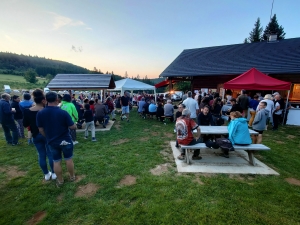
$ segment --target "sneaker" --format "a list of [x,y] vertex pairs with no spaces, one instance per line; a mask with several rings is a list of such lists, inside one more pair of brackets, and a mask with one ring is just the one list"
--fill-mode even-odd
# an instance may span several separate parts
[[92,138],[92,142],[96,142],[97,140],[94,138]]
[[123,117],[121,115],[121,119],[123,122]]
[[107,128],[106,127],[103,123],[103,128]]
[[57,188],[61,188],[63,186],[64,182],[60,182],[57,178],[56,180],[56,186]]
[[51,179],[54,180],[58,177],[57,176],[55,173],[52,173]]
[[44,176],[46,181],[50,180],[52,174],[49,170],[48,174],[47,174]]
[[16,143],[12,143],[12,146],[20,145],[20,143],[18,142]]
[[78,144],[79,142],[78,141],[74,141],[73,144],[74,145]]
[[33,144],[33,142],[31,138],[29,140],[28,138],[28,142],[27,140],[28,145]]
[[192,156],[192,159],[195,160],[201,160],[203,158],[200,156]]
[[88,139],[87,135],[86,137],[85,135],[84,139]]

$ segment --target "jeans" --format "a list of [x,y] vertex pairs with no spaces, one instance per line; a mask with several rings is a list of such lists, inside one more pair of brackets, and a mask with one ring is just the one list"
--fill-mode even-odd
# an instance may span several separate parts
[[[188,145],[194,145],[199,143],[203,143],[202,139],[200,138],[196,141],[195,137]],[[195,151],[194,149],[193,157],[195,157],[199,156],[200,152],[200,149],[196,149]],[[182,154],[183,155],[185,155],[185,151],[183,149]]]
[[36,137],[33,138],[33,142],[35,146],[38,153],[38,159],[39,165],[42,170],[44,174],[48,174],[48,169],[47,164],[46,157],[48,157],[48,161],[52,172],[54,173],[53,166],[53,159],[52,154],[47,144],[46,138],[39,133]]
[[88,132],[90,128],[92,133],[92,138],[96,137],[95,136],[95,128],[94,121],[90,121],[92,122],[86,122],[85,135],[85,137],[88,137]]
[[281,115],[276,115],[278,114],[273,113],[273,129],[278,129],[278,127],[281,117]]
[[[13,122],[7,123],[2,123],[2,128],[3,128],[6,140],[7,143],[10,144],[14,144],[18,143],[18,137],[19,135],[17,127],[14,121]],[[12,130],[12,134],[11,136],[11,132]]]
[[20,139],[21,138],[25,138],[24,132],[23,119],[18,119],[20,120],[16,120],[18,124],[18,128],[17,126],[18,129]]

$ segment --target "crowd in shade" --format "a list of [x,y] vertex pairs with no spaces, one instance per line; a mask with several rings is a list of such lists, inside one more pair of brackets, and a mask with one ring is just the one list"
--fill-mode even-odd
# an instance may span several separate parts
[[[73,146],[78,144],[76,129],[81,129],[85,126],[84,138],[88,139],[91,131],[91,141],[96,142],[96,127],[106,128],[110,120],[115,122],[117,111],[120,115],[119,120],[130,122],[129,118],[132,107],[137,107],[137,113],[144,119],[156,119],[159,123],[168,121],[175,124],[175,130],[177,134],[176,147],[183,145],[191,145],[201,142],[213,144],[217,136],[201,134],[200,126],[220,126],[227,123],[229,134],[228,138],[232,144],[242,144],[261,143],[263,133],[271,122],[272,130],[276,131],[281,123],[285,123],[289,107],[285,109],[285,103],[279,93],[267,94],[263,97],[258,92],[253,96],[243,89],[237,98],[233,98],[230,90],[223,101],[218,93],[207,93],[186,91],[182,96],[181,102],[174,103],[168,95],[154,95],[143,92],[139,92],[131,96],[128,91],[120,94],[106,93],[102,96],[98,93],[81,93],[77,96],[71,92],[65,92],[61,95],[51,91],[46,94],[41,89],[35,89],[32,94],[25,92],[21,97],[16,95],[12,96],[6,93],[1,95],[0,108],[0,122],[4,131],[7,144],[14,146],[20,144],[20,139],[25,139],[29,145],[33,144],[38,152],[38,162],[46,180],[55,179],[58,187],[62,186],[63,182],[61,162],[64,157],[71,182],[75,180],[73,157]],[[258,133],[252,140],[244,137],[249,134],[249,127]],[[194,152],[193,159],[201,159],[200,150]],[[193,134],[192,130],[198,130],[196,139]],[[184,151],[179,157],[180,160],[185,158]],[[224,152],[226,158],[229,152]],[[25,137],[25,128],[28,132]]]

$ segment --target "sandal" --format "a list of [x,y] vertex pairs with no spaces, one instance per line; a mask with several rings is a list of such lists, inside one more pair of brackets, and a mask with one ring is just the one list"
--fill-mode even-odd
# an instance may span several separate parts
[[182,160],[186,159],[185,158],[185,155],[179,155],[177,158],[177,159]]
[[70,177],[70,181],[73,182],[76,180],[76,176],[75,175],[72,177]]
[[57,178],[56,181],[56,187],[59,188],[63,186],[64,182],[60,182]]

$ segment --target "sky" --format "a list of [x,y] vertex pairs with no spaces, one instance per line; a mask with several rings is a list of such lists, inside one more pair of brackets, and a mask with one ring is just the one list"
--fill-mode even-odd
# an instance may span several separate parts
[[[185,49],[234,44],[242,43],[254,26],[255,22],[259,16],[264,29],[270,20],[272,0],[120,0],[0,0],[0,51],[43,57],[66,61],[91,70],[95,67],[105,73],[107,71],[123,76],[127,73],[129,77],[139,77],[157,78],[170,63]],[[300,37],[299,23],[300,19],[300,0],[274,0],[273,11],[277,16],[279,25],[283,26],[286,34],[285,38],[291,38]]]

